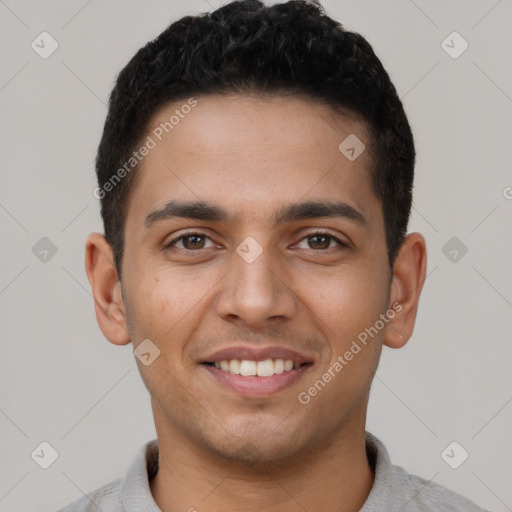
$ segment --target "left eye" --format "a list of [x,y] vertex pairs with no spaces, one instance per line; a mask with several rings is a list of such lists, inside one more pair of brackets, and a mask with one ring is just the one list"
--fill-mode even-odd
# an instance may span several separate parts
[[[317,249],[324,250],[332,248],[332,241],[338,246],[345,247],[347,246],[337,238],[327,233],[319,232],[305,236],[297,246],[303,249]],[[300,247],[300,244],[305,241],[308,245],[308,247]]]

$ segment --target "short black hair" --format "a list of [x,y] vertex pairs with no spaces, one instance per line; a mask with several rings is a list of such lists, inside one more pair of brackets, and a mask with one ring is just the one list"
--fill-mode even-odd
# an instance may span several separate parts
[[187,16],[173,23],[156,38],[140,49],[119,74],[109,100],[108,112],[96,160],[98,186],[105,236],[113,251],[116,268],[120,280],[124,241],[125,221],[130,194],[134,187],[136,174],[125,166],[147,133],[149,121],[162,108],[170,103],[201,95],[257,93],[263,96],[283,94],[307,98],[326,104],[336,111],[354,114],[365,122],[370,136],[372,186],[382,205],[389,262],[391,268],[405,238],[412,203],[415,151],[412,133],[401,102],[387,72],[369,44],[360,34],[346,30],[342,24],[328,17],[320,3],[295,0],[269,7],[257,0],[241,0],[232,2],[212,12],[194,16]]

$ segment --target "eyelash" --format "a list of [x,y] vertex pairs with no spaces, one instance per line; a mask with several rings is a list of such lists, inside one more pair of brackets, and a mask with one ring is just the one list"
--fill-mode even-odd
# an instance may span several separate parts
[[[301,239],[299,243],[306,239],[315,237],[316,236],[323,236],[328,238],[334,241],[339,245],[338,249],[344,248],[348,248],[347,244],[343,242],[338,238],[329,233],[324,231],[319,230],[308,234]],[[165,249],[172,249],[174,245],[178,242],[182,240],[190,237],[197,236],[207,238],[211,240],[209,236],[203,233],[199,232],[189,232],[171,241],[166,245]],[[317,250],[311,249],[316,252],[326,252],[336,248],[330,247],[331,248]],[[189,252],[196,252],[200,250],[200,248],[196,251],[188,249],[179,249]]]

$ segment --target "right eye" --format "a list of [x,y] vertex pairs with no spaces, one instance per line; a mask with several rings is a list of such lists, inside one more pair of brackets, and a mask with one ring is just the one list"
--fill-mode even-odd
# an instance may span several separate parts
[[214,247],[216,244],[213,243],[210,238],[203,234],[194,232],[195,233],[189,233],[176,238],[167,244],[166,248],[170,248],[175,247],[179,249],[185,250],[189,250],[194,251],[199,249],[208,248],[205,244],[208,239],[211,243],[210,247]]

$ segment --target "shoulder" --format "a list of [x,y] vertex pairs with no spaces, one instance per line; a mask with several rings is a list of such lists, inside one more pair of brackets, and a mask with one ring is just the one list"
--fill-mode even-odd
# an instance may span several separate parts
[[150,510],[160,512],[151,494],[149,480],[158,472],[158,444],[156,438],[146,443],[138,449],[125,476],[117,479],[81,497],[57,512],[123,512],[127,510]]
[[403,467],[392,464],[388,453],[383,443],[372,434],[366,431],[366,448],[369,461],[374,470],[375,476],[374,484],[367,500],[361,512],[380,512],[384,510],[400,510],[404,512],[436,512],[440,510],[444,512],[488,512],[463,496],[439,484],[416,475],[408,473]]
[[463,496],[439,484],[409,473],[400,466],[393,466],[395,474],[399,480],[403,482],[404,491],[409,499],[409,504],[404,508],[404,512],[418,512],[443,510],[443,512],[488,512]]
[[123,482],[123,478],[119,478],[76,500],[63,508],[58,510],[57,512],[98,512],[98,509],[103,510],[107,510],[110,512],[122,512],[122,503],[121,494]]

